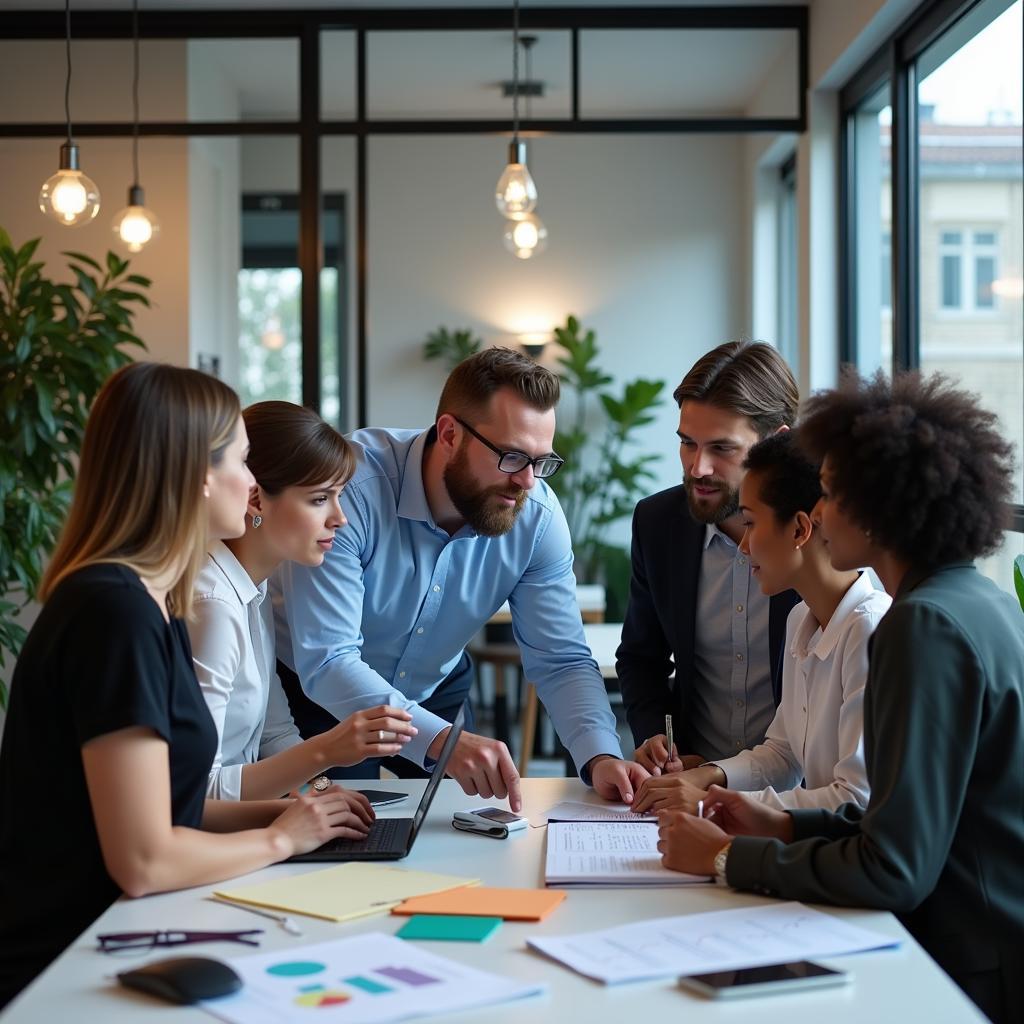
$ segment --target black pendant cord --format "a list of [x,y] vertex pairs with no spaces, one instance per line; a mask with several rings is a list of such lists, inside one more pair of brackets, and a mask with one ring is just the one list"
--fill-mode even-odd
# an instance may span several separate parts
[[67,145],[73,145],[70,109],[70,90],[72,70],[71,49],[71,23],[70,0],[65,0],[66,55],[66,76],[64,100],[67,131]]
[[138,153],[139,135],[139,45],[138,12],[138,0],[133,0],[133,61],[134,65],[133,76],[133,134],[132,149],[133,171],[133,187],[138,187],[140,182]]
[[513,0],[513,144],[518,143],[519,135],[519,0]]
[[525,85],[526,89],[525,104],[525,120],[529,122],[532,118],[531,94],[532,86],[532,61],[531,56],[533,44],[537,37],[526,37],[523,41],[523,45],[525,52]]

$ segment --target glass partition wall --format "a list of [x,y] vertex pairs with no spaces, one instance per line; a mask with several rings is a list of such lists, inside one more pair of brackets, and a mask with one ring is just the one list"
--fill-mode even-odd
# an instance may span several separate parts
[[[368,344],[368,140],[373,137],[495,135],[495,181],[511,125],[511,10],[425,11],[142,11],[139,16],[142,171],[149,206],[172,214],[161,236],[163,255],[138,254],[140,272],[152,261],[188,274],[187,309],[174,311],[187,324],[190,362],[221,374],[249,400],[272,397],[303,401],[347,429],[366,423]],[[712,8],[622,9],[524,10],[520,27],[530,42],[521,55],[523,135],[801,131],[805,122],[807,19],[804,8],[745,8],[742,14]],[[0,116],[0,166],[14,160],[29,140],[57,151],[63,132],[63,17],[61,12],[0,12],[0,88],[11,99]],[[86,159],[96,159],[102,139],[127,148],[132,133],[130,12],[74,12],[72,30],[75,76],[72,89],[75,134]],[[738,67],[727,91],[702,89],[697,65]],[[127,171],[99,182],[106,212],[119,207]],[[178,147],[177,171],[166,176],[149,162],[170,142]],[[406,169],[410,185],[429,191],[412,161]],[[630,74],[642,53],[648,74]]]

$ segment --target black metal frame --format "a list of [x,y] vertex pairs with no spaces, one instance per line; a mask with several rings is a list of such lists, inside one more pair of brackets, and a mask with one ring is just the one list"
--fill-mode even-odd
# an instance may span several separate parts
[[[918,118],[916,61],[938,39],[985,0],[935,0],[920,7],[852,77],[840,92],[840,206],[844,229],[840,248],[841,296],[840,362],[857,365],[856,238],[855,177],[854,117],[862,104],[888,83],[892,102],[892,171],[890,180],[892,220],[892,308],[893,372],[920,367],[919,251],[919,209],[917,145]],[[1024,505],[1013,505],[1009,530],[1024,533]]]
[[[804,132],[807,119],[808,55],[808,16],[806,7],[677,7],[527,9],[520,16],[524,30],[558,29],[570,31],[571,117],[530,120],[527,131],[555,134],[596,133],[687,133]],[[303,403],[320,408],[318,272],[322,257],[319,216],[320,139],[328,135],[353,135],[356,139],[356,249],[353,262],[355,273],[357,414],[360,425],[367,421],[367,230],[367,140],[370,135],[503,134],[509,131],[509,119],[368,119],[366,100],[366,32],[492,30],[510,27],[510,12],[506,9],[443,8],[439,9],[196,11],[143,11],[138,19],[141,36],[148,39],[291,38],[299,40],[299,120],[232,122],[144,122],[139,129],[141,135],[166,137],[298,135],[300,154],[300,268],[302,272]],[[798,33],[798,112],[796,117],[588,119],[580,116],[580,31],[593,29],[751,29],[790,29]],[[356,117],[350,121],[320,119],[320,33],[324,30],[350,30],[356,32]],[[63,13],[56,11],[0,11],[0,40],[63,39]],[[130,11],[87,11],[74,13],[73,30],[75,39],[130,39],[133,30]],[[61,137],[66,131],[64,122],[0,125],[0,138]],[[130,135],[130,121],[75,124],[75,134],[82,137]]]

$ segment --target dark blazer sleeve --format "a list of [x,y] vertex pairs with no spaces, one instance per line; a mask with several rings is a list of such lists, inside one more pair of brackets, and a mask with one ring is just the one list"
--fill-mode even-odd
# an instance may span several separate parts
[[664,732],[665,716],[674,711],[671,683],[673,669],[672,648],[663,628],[648,571],[648,558],[653,554],[648,510],[649,506],[642,502],[634,510],[632,529],[631,560],[632,564],[629,598],[620,644],[616,656],[616,670],[629,724],[637,747],[651,736]]
[[798,836],[814,828],[824,834],[785,845],[773,840],[737,839],[728,858],[727,879],[733,885],[791,898],[844,905],[863,905],[904,913],[914,910],[934,889],[945,867],[964,806],[971,766],[977,755],[984,700],[984,671],[971,644],[943,610],[931,604],[896,601],[873,637],[865,703],[865,752],[872,797],[859,822],[853,814],[793,817]]

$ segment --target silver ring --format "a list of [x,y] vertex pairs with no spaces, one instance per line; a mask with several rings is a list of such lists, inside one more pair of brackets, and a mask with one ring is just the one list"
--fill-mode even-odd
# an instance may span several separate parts
[[382,743],[385,741],[385,736],[386,734],[384,730],[380,730],[378,734],[379,738],[379,742]]

